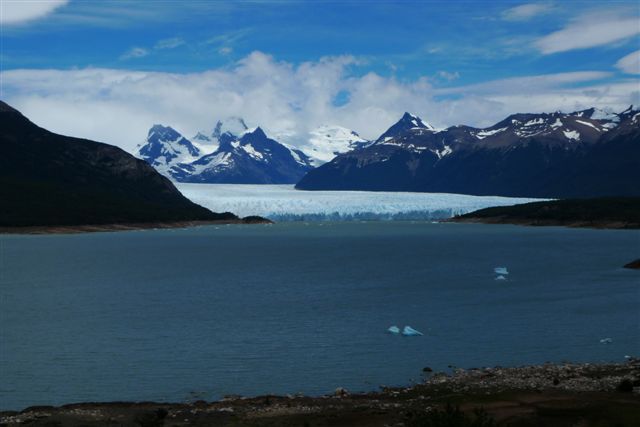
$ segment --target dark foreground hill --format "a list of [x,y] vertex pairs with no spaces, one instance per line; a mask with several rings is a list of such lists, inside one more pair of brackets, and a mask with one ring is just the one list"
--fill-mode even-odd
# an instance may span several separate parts
[[168,179],[162,176],[149,165],[116,147],[102,143],[55,134],[37,126],[12,107],[0,101],[0,212],[0,227],[59,226],[198,221],[233,221],[239,219],[231,213],[214,213],[192,202],[183,196]]
[[519,205],[487,208],[476,211],[453,218],[451,221],[461,222],[502,223],[529,225],[556,225],[580,227],[609,228],[640,228],[640,197],[615,198],[571,199],[528,203]]

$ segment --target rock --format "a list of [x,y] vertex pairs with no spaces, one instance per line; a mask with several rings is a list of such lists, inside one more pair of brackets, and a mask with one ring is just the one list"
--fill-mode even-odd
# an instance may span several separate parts
[[247,216],[242,218],[242,223],[247,224],[273,224],[273,221],[270,220],[259,216]]
[[339,397],[343,397],[348,396],[349,393],[348,393],[347,389],[341,387],[337,387],[334,393],[335,396]]
[[623,268],[634,269],[640,269],[640,259],[637,259],[633,261],[626,264]]
[[628,393],[633,392],[633,383],[630,379],[626,378],[620,382],[616,388],[618,392]]
[[433,369],[429,367],[425,367],[421,370],[424,372],[433,372]]

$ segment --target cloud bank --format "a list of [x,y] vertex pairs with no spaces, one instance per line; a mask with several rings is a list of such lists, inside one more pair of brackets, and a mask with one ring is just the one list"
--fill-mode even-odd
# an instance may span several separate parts
[[0,3],[0,24],[19,24],[41,18],[51,13],[60,7],[68,3],[68,0],[31,0],[27,1],[23,0],[2,0]]
[[624,72],[628,74],[640,74],[640,49],[627,55],[622,58],[616,63],[616,67]]
[[608,12],[599,11],[581,15],[570,22],[562,29],[547,35],[537,40],[533,45],[544,54],[550,54],[567,51],[602,46],[627,39],[640,33],[640,26],[637,13],[624,14],[620,11]]
[[534,17],[548,13],[553,9],[553,5],[550,3],[529,3],[510,8],[502,12],[501,16],[504,20],[511,21],[525,21],[534,18]]
[[250,126],[261,125],[268,134],[294,145],[304,146],[308,131],[322,124],[341,125],[355,130],[367,138],[375,138],[398,119],[405,110],[416,113],[437,127],[461,124],[488,126],[515,112],[570,111],[596,106],[621,110],[640,99],[636,78],[611,83],[611,73],[591,71],[513,78],[473,85],[442,89],[425,77],[407,81],[372,73],[357,76],[358,59],[351,56],[328,57],[298,65],[281,61],[261,52],[254,52],[231,66],[197,73],[184,74],[93,68],[62,70],[12,70],[2,72],[2,99],[13,105],[39,125],[59,133],[83,137],[114,144],[130,151],[144,139],[150,126],[156,123],[171,125],[189,137],[202,130],[210,132],[218,119],[233,116],[243,116]]

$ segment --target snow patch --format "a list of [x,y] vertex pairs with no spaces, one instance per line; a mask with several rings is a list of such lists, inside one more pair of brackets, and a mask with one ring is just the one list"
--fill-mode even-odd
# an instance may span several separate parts
[[598,131],[599,132],[601,131],[598,127],[591,123],[579,120],[575,120],[577,121],[575,122],[583,125],[588,126]]
[[491,136],[509,129],[506,127],[503,128],[487,131],[484,130],[479,132],[475,135],[477,138],[481,140],[489,136]]
[[532,126],[542,124],[545,122],[543,118],[537,118],[539,119],[534,119],[526,122],[523,126],[528,127],[528,126]]
[[574,130],[568,131],[563,131],[563,132],[566,138],[577,141],[581,140],[580,139],[580,133]]
[[609,120],[615,122],[619,122],[620,120],[619,116],[614,112],[610,109],[594,109],[594,111],[592,114],[590,118],[596,120]]
[[264,160],[264,158],[263,154],[256,150],[255,149],[251,144],[247,144],[242,146],[242,149],[246,152],[252,157],[256,159],[263,160]]
[[437,155],[438,159],[441,159],[446,156],[452,153],[453,151],[450,146],[446,145],[443,146],[445,147],[441,150],[431,150],[433,153]]

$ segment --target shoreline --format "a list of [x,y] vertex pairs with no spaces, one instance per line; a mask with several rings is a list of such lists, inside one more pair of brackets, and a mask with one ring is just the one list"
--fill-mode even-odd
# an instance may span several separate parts
[[230,396],[211,402],[200,400],[187,403],[134,402],[94,402],[69,404],[56,407],[46,406],[29,407],[21,411],[0,411],[0,426],[32,425],[95,426],[118,425],[237,425],[242,426],[269,425],[411,425],[414,418],[444,412],[447,404],[455,405],[466,416],[473,417],[474,412],[480,408],[499,425],[542,425],[561,422],[567,423],[552,425],[590,425],[594,421],[611,423],[598,425],[632,425],[628,421],[640,419],[640,359],[629,358],[626,363],[591,364],[549,364],[504,368],[500,367],[486,368],[456,369],[450,374],[432,371],[424,367],[422,382],[406,387],[381,387],[380,391],[350,394],[347,390],[338,387],[334,394],[315,397],[299,395],[242,397]]
[[635,222],[615,221],[570,221],[550,220],[528,219],[519,219],[500,216],[490,217],[469,217],[459,216],[444,220],[443,222],[478,224],[511,225],[538,227],[552,226],[574,228],[606,229],[621,230],[636,230],[640,229],[640,224]]
[[83,225],[38,226],[8,227],[0,227],[0,235],[32,235],[55,234],[73,234],[103,232],[136,231],[142,230],[159,229],[187,228],[214,225],[241,224],[272,224],[273,222],[267,219],[259,217],[248,217],[235,220],[211,220],[177,221],[171,222],[165,221],[142,223],[126,223]]

